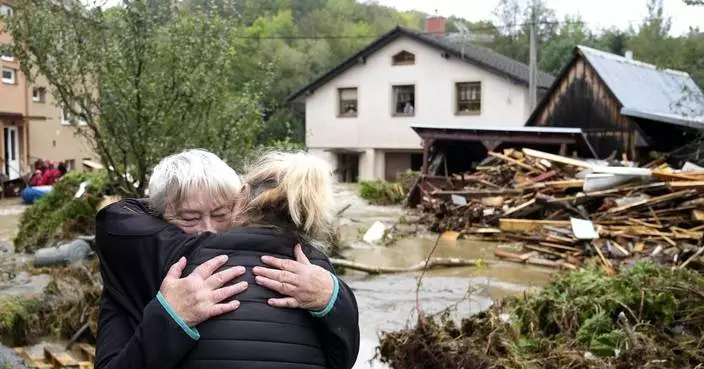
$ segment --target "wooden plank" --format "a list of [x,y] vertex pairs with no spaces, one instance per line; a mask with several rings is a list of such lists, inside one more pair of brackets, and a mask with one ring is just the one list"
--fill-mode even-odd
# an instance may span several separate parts
[[82,343],[78,345],[82,353],[87,356],[87,357],[89,361],[93,361],[95,357],[95,347],[91,345],[84,343]]
[[499,196],[504,195],[520,195],[522,191],[514,189],[483,190],[473,190],[438,190],[431,192],[431,196],[446,196],[455,195],[464,196],[472,198],[489,197]]
[[704,189],[704,181],[676,181],[672,182],[668,182],[668,187],[671,189],[684,189],[691,188],[700,189]]
[[56,367],[63,368],[73,368],[78,369],[79,367],[78,361],[77,361],[65,351],[56,349],[45,345],[44,350],[46,360],[48,361]]
[[541,169],[535,168],[517,160],[498,153],[492,152],[488,152],[489,155],[503,160],[509,163],[520,167],[529,171],[530,172],[535,172],[540,173]]
[[540,242],[539,245],[558,249],[568,251],[572,251],[574,252],[581,251],[577,248],[549,242]]
[[663,181],[669,182],[682,181],[700,181],[702,178],[695,176],[691,176],[684,174],[667,173],[667,172],[653,170],[652,175],[659,179]]
[[[582,188],[584,184],[584,180],[580,179],[575,179],[571,180],[566,180],[550,181],[533,184],[524,188],[528,189],[537,189],[548,188],[561,189]],[[519,188],[522,186],[518,186]]]
[[573,166],[587,168],[591,168],[595,166],[587,162],[557,155],[552,154],[539,151],[527,148],[523,148],[522,151],[525,154],[532,157],[538,158]]
[[[563,243],[570,244],[574,245],[577,241],[577,239],[555,235],[553,234],[546,234],[546,241]],[[572,235],[572,232],[570,231],[569,235]],[[543,229],[546,230],[546,228]]]
[[548,226],[560,228],[566,228],[571,229],[571,225],[570,221],[558,220],[535,220],[523,219],[503,218],[499,220],[499,227],[502,232],[525,232],[541,230],[544,226]]
[[565,257],[566,255],[562,253],[558,252],[548,249],[532,245],[524,245],[524,248],[534,251],[551,255],[558,257]]
[[30,355],[26,348],[22,347],[18,347],[13,349],[17,354],[24,362],[25,366],[29,369],[53,369],[53,365],[44,361],[42,357],[34,357]]
[[704,210],[694,209],[692,211],[692,218],[698,221],[704,221]]
[[642,206],[652,206],[660,203],[665,202],[687,196],[696,193],[692,190],[684,190],[677,192],[663,195],[651,198],[638,201],[631,204],[626,205],[609,209],[607,212],[608,214],[618,213],[630,210],[635,209]]

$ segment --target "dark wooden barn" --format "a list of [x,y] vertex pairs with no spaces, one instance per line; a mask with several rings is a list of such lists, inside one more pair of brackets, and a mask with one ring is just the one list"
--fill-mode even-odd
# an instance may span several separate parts
[[704,131],[704,96],[701,90],[687,73],[663,69],[625,57],[578,45],[573,52],[573,56],[529,118],[525,126],[566,127],[581,128],[599,157],[604,158],[614,155],[620,158],[624,153],[631,160],[647,161],[651,152],[669,152],[690,142]]

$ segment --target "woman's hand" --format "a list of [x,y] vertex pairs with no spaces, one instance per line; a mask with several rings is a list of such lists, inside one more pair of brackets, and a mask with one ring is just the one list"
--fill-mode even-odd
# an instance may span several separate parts
[[319,311],[324,309],[332,297],[334,286],[333,275],[323,268],[311,263],[303,252],[301,246],[297,244],[294,250],[295,260],[277,258],[269,256],[262,256],[262,262],[273,268],[257,267],[252,268],[257,284],[278,292],[288,297],[269,299],[268,303],[276,307],[299,308],[315,311]]
[[191,328],[208,319],[237,309],[240,304],[237,300],[222,302],[233,296],[242,292],[247,289],[247,282],[243,281],[235,284],[223,286],[232,280],[244,274],[245,268],[241,266],[232,267],[216,273],[216,271],[226,263],[228,258],[225,254],[211,259],[195,268],[193,272],[186,277],[181,278],[182,273],[186,266],[186,258],[182,257],[179,261],[170,268],[162,283],[160,290],[166,301],[181,319]]

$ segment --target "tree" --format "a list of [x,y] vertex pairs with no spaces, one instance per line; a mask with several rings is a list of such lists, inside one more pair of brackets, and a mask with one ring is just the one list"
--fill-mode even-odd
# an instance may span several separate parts
[[41,0],[17,0],[14,15],[7,26],[15,41],[15,53],[19,58],[22,70],[33,80],[40,74],[48,79],[50,90],[72,121],[77,122],[78,132],[89,140],[109,172],[110,178],[123,194],[139,196],[144,194],[151,168],[164,156],[189,147],[202,147],[212,150],[235,166],[255,144],[255,139],[261,128],[260,98],[267,79],[252,74],[246,82],[240,80],[233,34],[237,31],[215,12],[195,9],[184,11],[168,0],[124,0],[121,6],[107,9],[82,7],[78,0],[65,0],[62,4]]
[[567,64],[572,56],[572,52],[575,46],[579,45],[590,46],[594,46],[596,42],[595,38],[582,19],[577,16],[572,17],[567,16],[556,35],[549,40],[542,49],[540,63],[540,69],[546,72],[556,74]]

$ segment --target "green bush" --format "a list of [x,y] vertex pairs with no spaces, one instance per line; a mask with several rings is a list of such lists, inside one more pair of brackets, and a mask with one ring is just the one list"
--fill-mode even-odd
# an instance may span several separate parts
[[375,205],[386,205],[399,204],[404,200],[406,193],[403,188],[399,183],[382,181],[379,180],[375,181],[363,181],[359,182],[359,196]]
[[[95,215],[104,195],[104,191],[107,181],[107,172],[69,172],[54,185],[52,191],[39,199],[21,215],[19,222],[19,230],[13,241],[16,252],[33,252],[40,248],[54,246],[56,242],[68,240],[78,235],[90,235],[94,233],[95,221]],[[74,195],[83,181],[90,181],[90,185],[80,199],[75,199]]]
[[0,341],[9,346],[15,346],[27,344],[33,329],[37,326],[38,316],[43,306],[41,297],[31,298],[21,298],[9,297],[0,299]]

